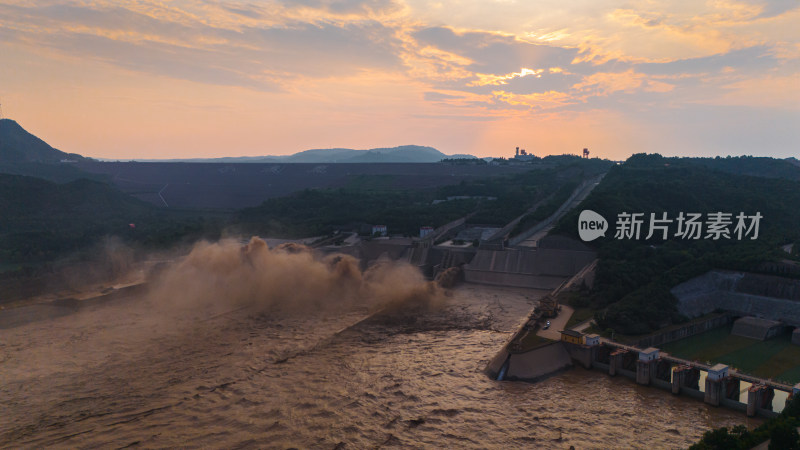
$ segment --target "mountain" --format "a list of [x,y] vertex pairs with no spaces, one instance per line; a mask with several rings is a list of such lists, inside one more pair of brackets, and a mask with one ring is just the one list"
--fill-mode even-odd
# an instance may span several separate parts
[[367,150],[357,150],[340,148],[308,150],[284,157],[271,157],[275,162],[294,163],[419,163],[438,162],[448,156],[432,147],[412,145],[405,145],[391,148],[375,148]]
[[139,159],[136,161],[147,162],[185,162],[208,163],[320,163],[324,164],[333,163],[433,163],[449,158],[477,158],[471,155],[460,154],[452,155],[446,155],[434,148],[426,146],[405,145],[391,148],[375,148],[367,150],[358,150],[342,148],[316,149],[305,150],[288,156],[268,156],[234,157],[191,159],[147,160]]
[[55,149],[42,140],[26,131],[15,121],[8,119],[0,119],[0,173],[31,176],[61,183],[83,178],[100,178],[100,176],[87,173],[77,168],[73,163],[90,160],[79,155],[66,153]]
[[358,156],[366,151],[341,148],[332,148],[330,149],[314,149],[303,151],[287,156],[275,156],[267,157],[278,162],[307,163],[325,163],[342,162]]
[[340,162],[361,163],[396,163],[400,162],[404,163],[425,162],[439,162],[448,156],[431,147],[427,147],[411,145],[389,148],[379,148],[363,151],[354,151],[359,153]]
[[42,140],[26,131],[16,121],[9,119],[0,119],[0,163],[60,163],[66,161],[78,161],[86,159],[80,155],[66,153],[55,149]]

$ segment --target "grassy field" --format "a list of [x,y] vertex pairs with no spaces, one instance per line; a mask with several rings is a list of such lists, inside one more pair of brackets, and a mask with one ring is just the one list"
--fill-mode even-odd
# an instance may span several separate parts
[[723,363],[736,368],[742,372],[766,378],[783,381],[792,384],[800,382],[800,346],[791,344],[791,335],[787,334],[765,341],[760,341],[730,334],[731,326],[716,329],[685,339],[664,345],[662,349],[670,354],[687,359],[713,363]]
[[593,318],[595,312],[593,309],[586,307],[576,308],[570,318],[565,325],[565,329],[569,329],[576,325],[589,319]]

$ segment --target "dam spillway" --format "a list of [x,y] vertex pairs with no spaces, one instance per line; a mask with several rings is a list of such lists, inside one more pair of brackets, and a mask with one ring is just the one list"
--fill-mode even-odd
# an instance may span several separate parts
[[[713,406],[720,406],[744,412],[749,416],[774,417],[781,411],[792,396],[800,394],[800,382],[794,386],[741,373],[723,364],[711,365],[675,357],[652,347],[643,349],[600,338],[587,343],[585,335],[580,343],[563,340],[519,354],[511,353],[505,349],[486,367],[486,372],[491,378],[502,366],[509,380],[537,381],[559,372],[565,368],[564,364],[551,371],[546,370],[554,352],[562,352],[570,357],[571,365],[577,365],[597,373],[604,373],[612,377],[621,376],[633,380],[640,385],[656,387],[678,395],[695,398]],[[535,373],[535,377],[511,377],[512,372],[518,373],[532,367],[538,367],[544,369]]]

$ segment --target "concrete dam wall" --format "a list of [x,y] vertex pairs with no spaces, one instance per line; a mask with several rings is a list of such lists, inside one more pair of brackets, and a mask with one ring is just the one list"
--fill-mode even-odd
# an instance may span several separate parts
[[791,326],[800,327],[800,280],[796,280],[766,275],[715,270],[674,287],[671,291],[679,301],[678,311],[688,317],[696,317],[720,309],[732,312],[736,314],[780,321]]
[[572,367],[573,363],[569,353],[562,342],[558,341],[523,353],[510,353],[504,348],[490,361],[485,370],[486,374],[495,379],[502,375],[502,380],[511,381],[524,381],[533,382],[541,380]]
[[776,336],[786,328],[781,322],[773,320],[747,316],[736,320],[730,334],[760,340],[766,340]]
[[559,249],[509,249],[505,250],[479,250],[470,263],[464,266],[465,281],[477,283],[543,289],[554,289],[594,260],[596,256],[594,252]]

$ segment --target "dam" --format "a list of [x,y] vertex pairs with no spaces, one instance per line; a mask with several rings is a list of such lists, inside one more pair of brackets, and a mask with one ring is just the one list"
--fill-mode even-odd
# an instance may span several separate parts
[[713,406],[720,406],[744,412],[749,416],[774,417],[781,411],[792,396],[800,394],[800,383],[793,386],[739,372],[724,364],[709,365],[672,356],[655,347],[641,348],[626,345],[591,334],[586,335],[572,330],[563,330],[561,341],[556,341],[522,353],[516,352],[508,345],[486,366],[485,373],[496,380],[511,380],[537,381],[577,365],[598,374],[613,377],[621,376],[633,380],[638,384],[662,389],[677,395],[695,398]]

